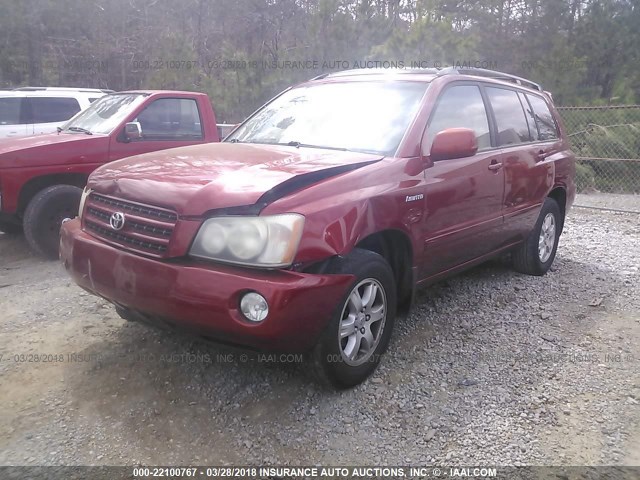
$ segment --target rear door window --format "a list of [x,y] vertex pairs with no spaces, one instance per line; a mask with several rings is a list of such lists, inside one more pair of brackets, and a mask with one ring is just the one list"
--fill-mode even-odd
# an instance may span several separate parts
[[0,125],[14,125],[27,123],[24,120],[24,115],[22,114],[23,102],[23,98],[9,97],[2,97],[0,100]]
[[530,142],[531,138],[524,111],[516,91],[504,88],[486,87],[486,91],[494,114],[497,129],[496,138],[499,146],[513,145],[523,143]]
[[540,141],[544,141],[553,140],[559,138],[559,135],[557,130],[557,126],[549,108],[549,107],[544,99],[536,95],[526,94],[527,97],[532,107],[535,120],[538,131]]
[[458,85],[447,88],[440,98],[427,128],[426,137],[423,142],[424,152],[430,151],[431,145],[436,134],[443,130],[451,128],[467,128],[473,130],[476,134],[478,150],[491,147],[488,119],[483,99],[479,87],[475,85]]
[[33,124],[45,123],[64,122],[72,117],[81,110],[79,103],[75,98],[55,97],[30,97],[29,100],[31,104],[32,120]]

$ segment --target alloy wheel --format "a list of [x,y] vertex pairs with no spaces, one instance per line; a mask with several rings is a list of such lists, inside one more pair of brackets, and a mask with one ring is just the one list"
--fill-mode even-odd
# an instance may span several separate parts
[[555,216],[551,213],[547,213],[542,223],[540,233],[538,245],[538,253],[540,261],[543,263],[547,262],[552,254],[556,239],[556,225]]
[[384,289],[378,281],[372,278],[368,278],[358,283],[353,289],[347,299],[342,311],[338,338],[342,359],[351,366],[360,366],[369,360],[380,342],[386,321],[387,301]]

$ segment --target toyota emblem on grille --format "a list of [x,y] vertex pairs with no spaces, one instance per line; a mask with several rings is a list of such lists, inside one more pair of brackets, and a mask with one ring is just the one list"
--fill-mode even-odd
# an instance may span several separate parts
[[116,212],[111,215],[110,220],[110,225],[114,230],[118,231],[122,229],[124,227],[125,223],[125,215],[120,212]]

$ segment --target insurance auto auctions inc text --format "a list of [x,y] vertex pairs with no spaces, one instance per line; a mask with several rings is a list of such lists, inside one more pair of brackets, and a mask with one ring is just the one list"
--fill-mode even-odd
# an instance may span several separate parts
[[260,467],[258,470],[259,476],[288,478],[295,477],[318,478],[398,478],[427,477],[431,478],[448,477],[497,477],[497,468],[473,467],[356,467]]

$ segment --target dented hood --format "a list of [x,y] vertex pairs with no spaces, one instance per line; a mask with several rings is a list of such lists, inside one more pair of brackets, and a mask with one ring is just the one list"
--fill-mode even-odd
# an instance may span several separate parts
[[175,209],[180,216],[199,216],[215,209],[252,205],[263,206],[278,198],[322,180],[368,164],[383,158],[378,155],[312,148],[238,143],[216,143],[177,148],[140,155],[107,164],[94,172],[89,179],[88,187],[101,193],[152,205]]

